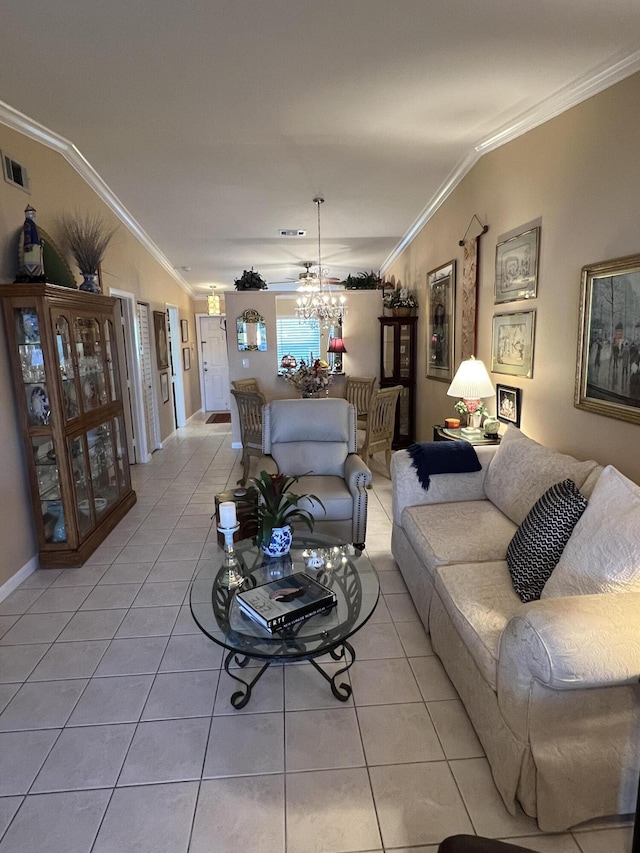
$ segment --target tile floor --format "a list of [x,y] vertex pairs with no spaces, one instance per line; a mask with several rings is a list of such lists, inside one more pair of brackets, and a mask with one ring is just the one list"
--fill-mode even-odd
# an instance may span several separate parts
[[543,835],[525,814],[508,815],[493,785],[487,762],[456,693],[434,654],[390,554],[390,483],[376,463],[369,515],[368,555],[379,572],[382,596],[373,618],[353,639],[358,658],[350,673],[354,696],[347,704],[338,703],[308,663],[272,667],[260,681],[247,708],[235,712],[228,702],[233,688],[221,667],[221,650],[199,632],[187,607],[189,583],[201,564],[217,554],[210,521],[215,493],[235,484],[240,475],[239,454],[231,448],[229,425],[205,425],[200,415],[155,454],[151,463],[132,471],[139,502],[82,569],[35,572],[0,605],[0,853],[336,853],[352,851],[434,853],[443,837],[460,831],[507,839],[545,853],[628,853],[632,845],[629,822],[598,822],[566,834]]

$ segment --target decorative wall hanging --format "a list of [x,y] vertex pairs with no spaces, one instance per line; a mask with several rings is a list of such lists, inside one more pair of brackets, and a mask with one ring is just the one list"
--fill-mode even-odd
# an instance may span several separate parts
[[535,311],[493,315],[492,366],[492,372],[532,378],[535,320]]
[[181,342],[186,343],[189,339],[188,324],[188,320],[183,319],[180,321],[181,329]]
[[167,372],[160,373],[162,402],[165,403],[169,401],[169,377]]
[[168,360],[168,341],[167,336],[166,313],[158,311],[153,311],[157,366],[159,371],[167,369],[169,365]]
[[456,271],[456,261],[452,261],[428,273],[427,278],[429,303],[428,310],[427,339],[427,357],[426,376],[433,379],[450,382],[453,375],[454,347]]
[[537,284],[539,260],[539,244],[540,228],[536,227],[500,243],[496,245],[495,304],[525,299],[535,298],[537,294]]
[[579,340],[574,404],[577,408],[634,423],[640,423],[640,253],[583,267],[582,277]]
[[497,417],[500,421],[513,424],[517,427],[520,427],[521,413],[521,389],[515,387],[498,384],[496,385],[497,405]]
[[185,371],[189,370],[191,366],[191,361],[190,348],[186,347],[182,349],[183,361],[183,366]]
[[267,351],[266,325],[263,316],[258,313],[255,309],[247,309],[236,320],[238,348],[241,351]]

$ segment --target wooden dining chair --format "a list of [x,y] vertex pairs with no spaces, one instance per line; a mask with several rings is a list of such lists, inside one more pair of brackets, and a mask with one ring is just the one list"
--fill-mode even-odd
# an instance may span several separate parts
[[348,402],[355,406],[357,414],[358,428],[364,428],[376,380],[376,376],[347,376],[345,380],[345,396]]
[[357,452],[367,465],[370,457],[377,453],[384,451],[388,477],[391,479],[391,473],[390,469],[393,439],[395,430],[395,416],[398,399],[403,388],[400,384],[378,390],[374,393],[370,403],[366,420],[364,442]]
[[252,378],[245,379],[233,380],[231,383],[233,387],[236,391],[262,393],[258,379]]
[[249,474],[251,457],[262,457],[262,433],[263,409],[266,402],[264,395],[256,391],[243,391],[234,389],[230,392],[235,398],[238,410],[242,451],[241,461],[243,466],[243,475],[240,484],[244,486]]

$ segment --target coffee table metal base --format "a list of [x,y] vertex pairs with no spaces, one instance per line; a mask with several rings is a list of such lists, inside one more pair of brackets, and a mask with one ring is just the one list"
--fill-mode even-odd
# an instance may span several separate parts
[[[316,661],[313,657],[307,659],[325,680],[330,683],[332,692],[335,698],[343,702],[347,701],[351,695],[352,689],[350,685],[344,682],[338,683],[338,678],[348,671],[353,664],[356,657],[354,649],[348,641],[343,641],[340,645],[328,650],[324,650],[323,654],[328,652],[334,661],[343,661],[347,664],[337,671],[333,676],[329,676]],[[244,708],[250,700],[253,688],[273,661],[280,659],[274,658],[266,661],[251,681],[246,681],[229,669],[233,660],[241,670],[253,659],[249,656],[242,656],[231,650],[226,656],[224,662],[224,670],[232,678],[244,687],[232,694],[230,701],[233,707],[238,710]]]

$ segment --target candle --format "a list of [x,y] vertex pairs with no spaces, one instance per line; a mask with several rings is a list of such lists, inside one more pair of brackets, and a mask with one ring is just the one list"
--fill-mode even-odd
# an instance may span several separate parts
[[232,528],[237,525],[236,510],[236,504],[230,500],[219,504],[219,527],[226,529]]

